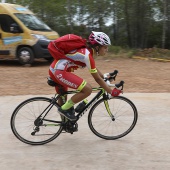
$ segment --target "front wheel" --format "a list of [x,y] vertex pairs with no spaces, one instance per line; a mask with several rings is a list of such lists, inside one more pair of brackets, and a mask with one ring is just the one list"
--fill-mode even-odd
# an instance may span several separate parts
[[120,96],[117,96],[107,100],[101,99],[97,102],[94,105],[91,109],[89,113],[88,119],[88,123],[91,130],[94,134],[101,138],[109,140],[114,140],[123,137],[133,130],[137,122],[138,117],[138,113],[136,108],[134,104],[128,99],[124,97]]
[[61,133],[63,128],[60,114],[58,112],[58,107],[57,103],[52,101],[53,100],[48,98],[42,97],[35,97],[27,100],[18,105],[14,111],[11,118],[11,127],[12,131],[17,138],[21,141],[27,144],[34,145],[40,145],[45,144],[52,141],[53,140]]

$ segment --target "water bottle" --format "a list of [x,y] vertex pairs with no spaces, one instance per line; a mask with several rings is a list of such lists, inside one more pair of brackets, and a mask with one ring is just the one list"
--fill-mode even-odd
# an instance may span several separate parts
[[87,101],[89,100],[85,99],[80,103],[79,103],[77,107],[75,108],[75,112],[79,113],[80,112],[84,109],[85,105],[89,102]]

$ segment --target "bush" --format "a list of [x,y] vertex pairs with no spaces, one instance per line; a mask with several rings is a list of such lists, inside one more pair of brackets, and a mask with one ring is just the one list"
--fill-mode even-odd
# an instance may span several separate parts
[[123,49],[119,46],[109,46],[109,51],[110,53],[119,54],[122,50]]
[[143,57],[152,58],[168,59],[170,59],[170,50],[166,49],[164,49],[153,47],[154,48],[139,49],[136,51],[135,55]]

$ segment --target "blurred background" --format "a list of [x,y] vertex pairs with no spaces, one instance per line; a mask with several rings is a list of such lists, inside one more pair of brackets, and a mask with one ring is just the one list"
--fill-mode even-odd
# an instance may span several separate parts
[[102,31],[107,33],[111,38],[112,42],[115,46],[119,46],[127,48],[150,48],[154,47],[161,48],[165,48],[169,49],[170,45],[170,1],[166,0],[84,0],[40,0],[3,0],[0,2],[14,3],[22,5],[28,8],[32,11],[49,26],[56,31],[61,35],[69,33],[74,33],[86,37],[91,30]]

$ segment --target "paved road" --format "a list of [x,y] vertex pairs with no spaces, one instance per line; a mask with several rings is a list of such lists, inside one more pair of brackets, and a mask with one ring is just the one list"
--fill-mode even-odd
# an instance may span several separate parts
[[137,125],[133,131],[130,134],[123,138],[115,141],[107,141],[99,138],[92,133],[88,127],[87,120],[87,115],[84,115],[79,122],[79,131],[73,135],[67,134],[63,134],[49,144],[41,146],[33,146],[27,145],[19,141],[12,133],[10,127],[10,120],[11,114],[15,107],[22,101],[32,96],[1,96],[0,101],[0,169],[5,170],[80,170],[137,170],[170,170],[170,94],[153,94],[135,93],[124,95],[132,100],[138,108],[139,113],[139,117]]

